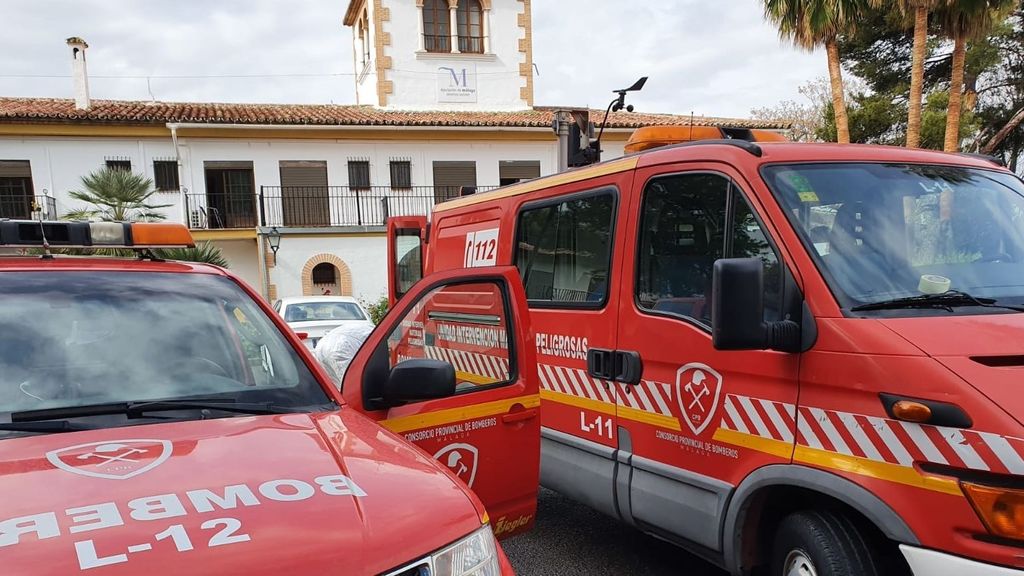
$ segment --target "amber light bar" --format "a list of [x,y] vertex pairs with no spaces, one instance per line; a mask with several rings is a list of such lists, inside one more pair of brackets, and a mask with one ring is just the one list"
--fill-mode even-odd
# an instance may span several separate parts
[[165,223],[84,222],[0,220],[0,247],[33,247],[116,248],[194,247],[195,243],[189,231],[183,224]]

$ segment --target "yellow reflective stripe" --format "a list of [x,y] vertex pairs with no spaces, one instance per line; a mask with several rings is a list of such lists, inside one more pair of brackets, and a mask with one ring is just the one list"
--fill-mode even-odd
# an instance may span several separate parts
[[567,394],[542,389],[540,392],[540,399],[547,401],[552,401],[571,406],[615,416],[616,411],[614,405],[604,402]]
[[622,418],[652,425],[677,431],[681,431],[681,426],[676,418],[653,413],[624,406],[618,406],[618,411],[617,415]]
[[758,436],[720,428],[716,430],[713,438],[714,440],[774,455],[788,460],[791,456],[793,451],[793,444],[773,439],[768,439]]
[[472,373],[464,372],[456,370],[456,379],[466,381],[478,385],[486,385],[495,383],[500,381],[487,377]]
[[817,465],[826,468],[835,469],[885,480],[952,495],[964,496],[955,480],[923,475],[914,468],[891,463],[883,462],[797,445],[794,454],[794,461]]
[[380,424],[393,432],[400,433],[432,426],[474,419],[508,412],[514,404],[521,404],[526,408],[536,408],[540,406],[540,397],[536,395],[527,395],[518,397],[448,409],[427,413],[393,418],[381,421]]

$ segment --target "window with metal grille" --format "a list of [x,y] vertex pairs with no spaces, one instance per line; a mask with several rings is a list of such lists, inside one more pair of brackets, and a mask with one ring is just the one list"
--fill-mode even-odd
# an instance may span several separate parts
[[483,12],[479,0],[459,0],[457,11],[458,47],[460,52],[469,53],[484,53],[483,30]]
[[363,160],[349,160],[347,166],[348,166],[349,186],[352,188],[357,188],[361,189],[370,187],[370,165],[369,161]]
[[411,176],[411,161],[400,161],[394,160],[390,162],[390,182],[392,188],[401,189],[412,187]]
[[451,52],[450,29],[450,14],[447,0],[424,0],[422,11],[423,12],[424,48],[427,52]]
[[29,161],[11,160],[12,161],[0,160],[0,218],[25,219],[29,218],[33,209],[33,203],[34,199],[30,165]]
[[335,284],[337,277],[337,270],[334,265],[327,263],[320,263],[315,266],[312,271],[312,284]]
[[169,161],[158,160],[153,162],[155,186],[159,191],[177,191],[179,188],[178,169],[177,162],[173,160]]
[[116,169],[120,170],[131,171],[132,166],[130,160],[109,160],[109,159],[105,161],[106,167],[110,169]]

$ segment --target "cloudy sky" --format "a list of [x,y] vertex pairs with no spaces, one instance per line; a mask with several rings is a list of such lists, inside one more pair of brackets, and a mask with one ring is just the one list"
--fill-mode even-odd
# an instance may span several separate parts
[[[354,103],[350,30],[340,23],[348,0],[3,0],[4,33],[0,38],[0,96],[71,97],[66,37],[81,36],[90,43],[90,88],[94,98],[149,99],[191,101],[319,103]],[[611,98],[610,89],[627,86],[642,74],[651,77],[644,91],[630,99],[639,111],[746,117],[752,108],[798,98],[798,85],[827,73],[824,52],[805,53],[780,42],[773,28],[762,21],[761,0],[533,0],[534,58],[540,73],[536,80],[536,104],[604,107]],[[237,76],[195,79],[181,76]]]

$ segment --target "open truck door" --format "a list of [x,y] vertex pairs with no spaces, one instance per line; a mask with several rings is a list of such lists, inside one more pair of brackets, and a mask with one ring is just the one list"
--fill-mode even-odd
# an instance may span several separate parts
[[388,276],[388,291],[389,305],[393,307],[402,296],[423,276],[427,230],[427,220],[425,216],[389,217],[387,226]]
[[390,430],[401,435],[438,459],[477,494],[487,508],[496,536],[502,538],[530,529],[535,517],[539,475],[540,438],[539,389],[534,345],[525,296],[517,268],[508,266],[451,270],[432,275],[412,287],[365,342],[345,374],[342,393],[348,403]]

